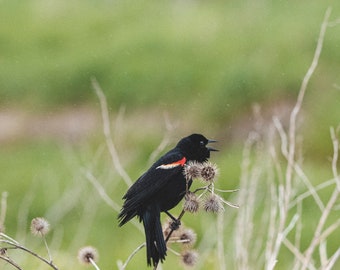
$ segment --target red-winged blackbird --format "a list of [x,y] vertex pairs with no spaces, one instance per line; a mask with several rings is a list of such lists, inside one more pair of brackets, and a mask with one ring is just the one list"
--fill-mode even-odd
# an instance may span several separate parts
[[[167,249],[162,230],[160,219],[160,212],[164,212],[174,219],[168,211],[177,205],[182,199],[186,193],[187,185],[183,170],[184,165],[189,161],[205,162],[210,156],[210,151],[218,151],[207,146],[207,144],[216,141],[206,139],[203,135],[197,134],[193,134],[180,140],[176,146],[164,155],[149,168],[129,189],[122,199],[125,199],[121,212],[118,217],[120,222],[119,226],[123,225],[135,216],[139,217],[140,222],[143,221],[146,238],[147,260],[148,265],[157,265],[160,259],[162,263],[165,258]],[[193,181],[189,181],[188,186],[189,187]]]

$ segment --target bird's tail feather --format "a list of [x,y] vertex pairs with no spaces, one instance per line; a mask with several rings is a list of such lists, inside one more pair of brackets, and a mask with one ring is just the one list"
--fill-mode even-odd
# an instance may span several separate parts
[[160,220],[160,211],[158,207],[154,206],[150,206],[144,213],[142,217],[143,222],[145,231],[146,239],[147,259],[147,263],[150,267],[151,263],[153,266],[157,265],[160,260],[162,263],[165,258],[167,249],[163,234],[162,228]]

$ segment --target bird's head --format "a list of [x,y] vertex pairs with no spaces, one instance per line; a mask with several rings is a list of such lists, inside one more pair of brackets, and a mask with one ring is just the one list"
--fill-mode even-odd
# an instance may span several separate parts
[[206,161],[210,156],[210,152],[213,151],[219,151],[215,149],[207,146],[209,142],[210,143],[217,142],[214,140],[210,140],[204,137],[203,135],[199,134],[193,134],[180,140],[177,146],[185,155],[188,161],[189,160],[194,160],[200,162]]

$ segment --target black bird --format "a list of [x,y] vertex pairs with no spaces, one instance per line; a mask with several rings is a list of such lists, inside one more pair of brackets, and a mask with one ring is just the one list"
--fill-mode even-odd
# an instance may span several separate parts
[[[125,200],[121,211],[118,217],[120,227],[136,216],[143,222],[146,238],[147,260],[147,264],[155,266],[161,261],[165,260],[167,250],[160,220],[160,212],[164,212],[174,219],[168,211],[177,205],[182,199],[186,192],[186,180],[183,171],[184,165],[189,161],[205,162],[210,156],[210,151],[218,151],[207,146],[207,144],[216,141],[206,139],[203,135],[197,134],[193,134],[180,140],[176,146],[164,155],[149,168],[128,190],[123,199]],[[192,184],[189,180],[188,187]]]

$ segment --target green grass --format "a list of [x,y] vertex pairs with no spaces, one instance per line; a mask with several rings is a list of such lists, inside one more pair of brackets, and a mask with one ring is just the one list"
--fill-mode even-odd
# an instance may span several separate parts
[[[1,17],[2,60],[0,86],[1,102],[32,104],[52,105],[80,103],[94,99],[89,80],[94,75],[106,90],[111,104],[116,107],[123,103],[131,107],[141,107],[159,103],[167,109],[185,105],[191,109],[193,104],[206,108],[202,114],[208,118],[214,117],[221,121],[230,119],[242,106],[248,106],[251,102],[275,99],[284,95],[295,95],[315,48],[315,41],[327,3],[293,2],[273,3],[269,1],[257,2],[198,2],[186,5],[170,1],[158,2],[154,1],[148,2],[121,1],[100,3],[89,1],[73,1],[51,4],[31,0],[24,3],[2,0]],[[328,31],[321,70],[325,67],[335,67],[316,76],[313,86],[321,81],[330,87],[338,71],[336,63],[340,56],[337,47],[339,40],[339,29],[335,27]],[[334,18],[340,9],[339,4],[333,3]],[[329,81],[323,78],[327,74]]]

